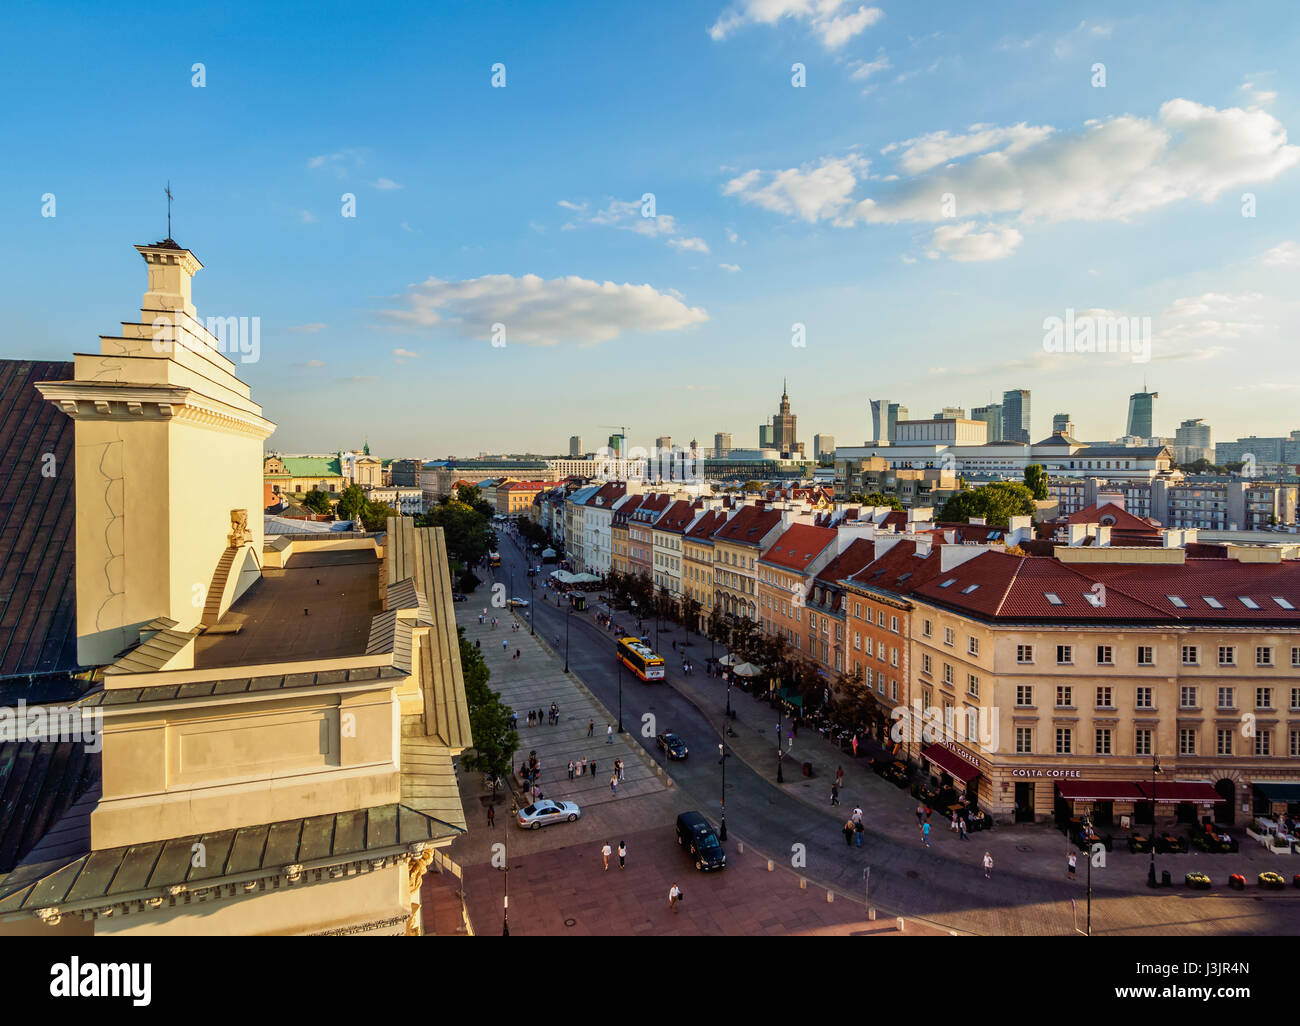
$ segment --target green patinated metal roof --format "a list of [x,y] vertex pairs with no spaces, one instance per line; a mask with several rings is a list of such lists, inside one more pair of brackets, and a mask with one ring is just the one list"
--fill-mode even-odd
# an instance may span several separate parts
[[282,457],[281,462],[290,477],[311,477],[342,476],[340,462],[337,457]]
[[[464,833],[463,829],[398,803],[371,808],[238,828],[92,852],[60,864],[49,862],[23,866],[0,880],[0,915],[49,907],[111,902],[182,884],[193,887],[208,886],[228,878],[332,860],[337,863],[369,853],[420,842],[446,840]],[[202,843],[206,864],[200,868],[192,865],[195,843]]]

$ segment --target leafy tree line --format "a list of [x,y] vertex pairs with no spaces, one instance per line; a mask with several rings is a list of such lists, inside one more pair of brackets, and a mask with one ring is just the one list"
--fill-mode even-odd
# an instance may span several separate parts
[[509,719],[512,709],[501,701],[499,692],[492,691],[489,687],[490,672],[479,650],[465,639],[463,629],[458,627],[459,645],[473,745],[461,757],[462,766],[472,771],[478,771],[495,776],[508,777],[512,767],[514,754],[519,749],[519,736],[510,726]]
[[1032,491],[1024,484],[1013,482],[994,482],[971,490],[958,493],[947,500],[939,514],[938,521],[965,523],[972,517],[983,517],[987,525],[1005,528],[1009,526],[1009,517],[1019,515],[1034,515],[1037,511]]
[[301,499],[301,505],[312,512],[327,516],[332,513],[340,520],[360,521],[364,531],[373,532],[386,530],[387,517],[403,515],[387,502],[370,501],[362,487],[353,484],[341,493],[336,504],[332,506],[329,494],[319,489],[312,489]]
[[447,496],[437,505],[416,519],[417,526],[439,526],[443,528],[445,540],[448,550],[451,575],[463,591],[472,591],[480,581],[471,571],[497,547],[497,537],[491,526],[491,506],[481,499],[480,489],[473,486],[458,486],[455,496]]

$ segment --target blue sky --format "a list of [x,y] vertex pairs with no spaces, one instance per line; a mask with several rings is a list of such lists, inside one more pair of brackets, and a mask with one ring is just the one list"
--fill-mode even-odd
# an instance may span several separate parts
[[[893,397],[923,417],[946,405],[976,406],[1014,386],[1033,390],[1034,435],[1048,434],[1052,412],[1070,411],[1083,439],[1113,438],[1142,379],[1161,393],[1156,429],[1171,436],[1181,418],[1205,417],[1218,440],[1299,429],[1300,155],[1294,45],[1300,21],[1295,4],[918,4],[848,0],[664,0],[656,5],[543,3],[133,5],[127,14],[96,4],[8,4],[0,14],[0,87],[6,96],[0,215],[7,273],[0,281],[6,357],[66,358],[137,315],[144,268],[130,246],[165,235],[165,181],[176,194],[173,235],[206,265],[194,282],[199,315],[261,317],[261,359],[240,369],[278,429],[268,444],[291,452],[370,444],[386,456],[564,449],[575,432],[593,448],[619,422],[637,443],[729,433],[750,446],[787,377],[803,440],[825,431],[852,445],[869,435],[868,397]],[[1043,352],[1044,319],[1066,313],[1151,317],[1152,357]],[[56,217],[41,217],[44,194],[55,194]],[[355,195],[356,217],[342,217],[343,194]],[[792,325],[804,324],[806,346],[792,345]],[[505,65],[505,88],[492,87],[495,63]],[[192,86],[194,62],[204,63],[205,86]],[[490,343],[495,323],[505,325],[505,346]]]

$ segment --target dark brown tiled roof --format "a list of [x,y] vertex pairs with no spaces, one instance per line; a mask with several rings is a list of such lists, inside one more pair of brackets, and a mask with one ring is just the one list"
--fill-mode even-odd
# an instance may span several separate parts
[[0,875],[8,873],[36,844],[73,803],[98,781],[100,755],[87,751],[87,745],[80,741],[12,741],[0,743]]
[[408,676],[406,672],[392,666],[363,666],[350,669],[333,669],[253,677],[232,677],[227,679],[195,681],[182,684],[162,684],[143,687],[119,687],[97,691],[79,703],[87,707],[101,706],[108,707],[160,701],[167,701],[280,691],[290,689],[375,681],[399,681]]
[[44,673],[77,670],[76,639],[73,421],[42,398],[33,385],[40,381],[72,379],[74,366],[68,362],[0,360],[0,679],[15,674]]

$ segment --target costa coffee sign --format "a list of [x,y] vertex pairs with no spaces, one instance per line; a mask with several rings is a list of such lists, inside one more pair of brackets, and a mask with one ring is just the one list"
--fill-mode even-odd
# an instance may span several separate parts
[[1013,769],[1011,773],[1012,777],[1031,778],[1081,778],[1082,771],[1078,770],[1047,768],[1038,768],[1036,769]]

